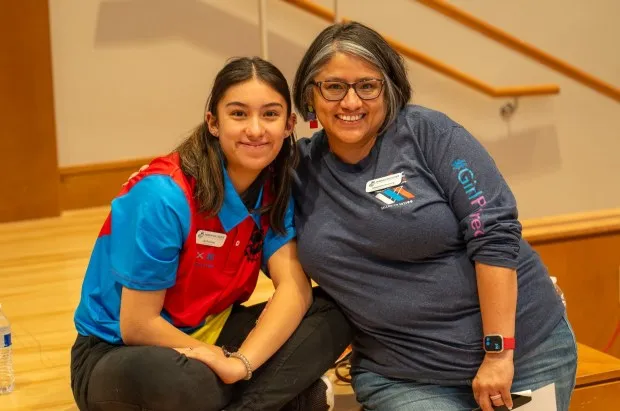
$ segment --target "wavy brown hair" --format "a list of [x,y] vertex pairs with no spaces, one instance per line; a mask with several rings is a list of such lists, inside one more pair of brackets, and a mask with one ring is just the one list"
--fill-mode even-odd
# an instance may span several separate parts
[[[204,120],[200,125],[193,130],[190,136],[174,150],[179,153],[182,171],[196,180],[194,195],[199,205],[199,211],[206,213],[210,216],[216,215],[221,209],[224,198],[224,176],[222,167],[227,163],[221,150],[219,139],[211,134]],[[270,86],[284,98],[287,104],[287,120],[290,116],[292,111],[291,97],[287,81],[281,72],[272,64],[258,57],[244,57],[230,60],[216,76],[205,110],[212,113],[217,117],[217,107],[227,90],[233,86],[255,78]],[[285,234],[284,218],[291,195],[292,171],[296,165],[298,157],[294,132],[285,139],[283,146],[274,160],[261,174],[272,181],[270,185],[274,199],[272,203],[266,207],[261,207],[259,211],[262,215],[268,212],[270,225],[275,232]]]

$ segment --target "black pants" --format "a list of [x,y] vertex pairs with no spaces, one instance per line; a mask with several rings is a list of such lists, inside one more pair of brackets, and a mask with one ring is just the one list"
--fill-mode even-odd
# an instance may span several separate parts
[[[200,361],[188,358],[172,349],[152,346],[124,346],[112,345],[95,337],[78,336],[71,353],[71,383],[74,396],[80,411],[213,411],[255,410],[260,411],[279,410],[321,376],[335,361],[352,339],[352,328],[340,310],[330,298],[319,289],[314,289],[314,302],[298,328],[281,349],[256,371],[250,381],[243,381],[230,385],[224,384],[210,368]],[[217,341],[217,345],[239,346],[253,327],[264,307],[265,303],[249,307],[235,306],[232,311]]]

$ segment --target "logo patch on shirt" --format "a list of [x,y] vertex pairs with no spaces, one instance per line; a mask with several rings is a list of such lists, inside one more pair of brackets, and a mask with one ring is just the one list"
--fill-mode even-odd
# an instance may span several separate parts
[[246,258],[250,261],[254,261],[260,258],[262,249],[263,248],[264,238],[262,231],[257,227],[255,226],[249,241],[248,245],[246,246],[245,253]]
[[[367,183],[366,190],[384,205],[380,208],[382,209],[409,204],[416,197],[409,189],[405,188],[406,179],[404,173],[399,173],[378,179],[372,180]],[[369,190],[370,183],[379,181],[372,186],[373,190]]]

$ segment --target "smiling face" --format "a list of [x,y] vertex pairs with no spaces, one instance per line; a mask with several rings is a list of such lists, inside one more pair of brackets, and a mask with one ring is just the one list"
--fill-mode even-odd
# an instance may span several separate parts
[[279,153],[284,141],[292,132],[295,123],[294,116],[287,116],[289,109],[284,97],[269,85],[253,77],[253,79],[229,87],[217,105],[216,114],[209,112],[206,117],[210,132],[219,139],[220,145],[227,162],[227,171],[235,187],[243,191],[243,187],[248,185],[257,177],[259,173],[273,161]]
[[[386,117],[386,104],[383,90],[377,98],[370,100],[362,100],[351,87],[341,101],[328,101],[322,97],[318,87],[313,86],[313,103],[318,118],[327,134],[331,150],[340,157],[345,158],[347,152],[352,150],[356,151],[369,152],[375,142],[378,132]],[[360,58],[339,52],[335,54],[321,69],[314,79],[315,82],[330,81],[339,81],[347,83],[352,83],[367,79],[383,79],[381,72],[377,67]]]

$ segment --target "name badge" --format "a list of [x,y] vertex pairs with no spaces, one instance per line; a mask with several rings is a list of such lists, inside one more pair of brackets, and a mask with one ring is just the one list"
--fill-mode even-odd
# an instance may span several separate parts
[[227,235],[223,233],[211,232],[212,231],[199,230],[196,234],[196,243],[200,245],[219,247],[221,247],[225,242]]
[[396,186],[402,183],[403,176],[403,172],[394,174],[376,179],[371,180],[366,183],[366,192],[370,193],[371,192],[381,190],[390,187]]

